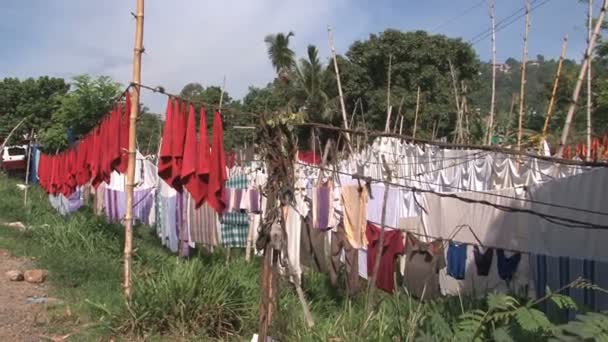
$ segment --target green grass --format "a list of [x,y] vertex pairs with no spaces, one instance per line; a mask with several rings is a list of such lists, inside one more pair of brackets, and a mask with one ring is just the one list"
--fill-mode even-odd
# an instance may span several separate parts
[[[122,226],[108,223],[85,208],[67,218],[58,217],[48,203],[47,196],[37,188],[31,188],[29,206],[23,209],[23,192],[15,188],[15,182],[0,175],[0,222],[22,221],[30,228],[24,232],[0,226],[0,247],[10,250],[13,254],[31,257],[37,265],[50,271],[51,295],[63,299],[65,304],[50,310],[49,334],[63,334],[78,331],[70,340],[85,341],[104,339],[165,341],[186,340],[250,340],[257,327],[259,317],[260,273],[259,259],[247,264],[239,251],[233,251],[228,264],[222,249],[213,254],[197,251],[188,259],[181,259],[162,248],[152,229],[144,226],[136,227],[134,264],[133,297],[129,308],[125,303],[122,290],[122,251],[124,238]],[[547,325],[536,311],[529,311],[524,300],[516,307],[508,306],[511,297],[489,297],[483,300],[453,297],[422,304],[402,293],[394,296],[376,293],[372,313],[365,313],[365,295],[348,298],[330,286],[326,274],[308,273],[303,276],[303,288],[316,324],[311,330],[307,327],[294,289],[286,282],[280,282],[279,308],[271,330],[272,336],[282,341],[377,341],[452,340],[457,337],[472,340],[476,333],[481,341],[515,336],[518,341],[544,341],[558,332],[556,324]],[[594,321],[607,319],[600,314]]]

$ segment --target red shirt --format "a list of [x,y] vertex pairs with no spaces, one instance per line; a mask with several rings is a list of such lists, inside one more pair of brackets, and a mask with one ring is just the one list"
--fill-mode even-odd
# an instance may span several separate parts
[[[395,262],[397,256],[404,253],[403,232],[396,230],[391,230],[385,229],[384,234],[382,251],[378,273],[376,279],[376,286],[380,289],[392,294],[394,291],[394,282]],[[368,222],[366,230],[366,237],[368,241],[367,259],[368,271],[368,277],[372,277],[376,257],[379,246],[381,229],[378,227]]]

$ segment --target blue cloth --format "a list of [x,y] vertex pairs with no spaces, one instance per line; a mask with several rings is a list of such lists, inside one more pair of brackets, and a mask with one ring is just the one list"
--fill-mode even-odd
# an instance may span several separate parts
[[467,244],[457,244],[453,242],[450,242],[447,253],[447,274],[452,277],[456,279],[461,280],[465,278],[465,273],[467,254]]
[[521,253],[514,253],[511,257],[506,257],[503,249],[499,249],[495,252],[497,252],[497,263],[498,273],[500,278],[506,281],[511,281],[515,272],[517,271],[518,266],[521,259]]

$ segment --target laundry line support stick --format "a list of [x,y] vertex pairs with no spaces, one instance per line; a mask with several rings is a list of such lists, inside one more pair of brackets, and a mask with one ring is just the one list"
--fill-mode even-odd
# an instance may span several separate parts
[[[587,73],[587,124],[586,141],[587,147],[586,151],[585,160],[590,161],[591,159],[591,140],[592,124],[591,120],[592,98],[592,60],[594,56],[590,55],[588,64]],[[592,22],[593,0],[588,0],[588,32],[587,43],[589,44],[592,34]]]
[[491,11],[492,39],[492,90],[491,97],[490,112],[489,119],[487,127],[487,144],[490,145],[492,144],[493,130],[494,124],[495,106],[496,84],[496,46],[495,13],[495,0],[493,0],[491,4]]
[[561,157],[568,139],[570,129],[572,121],[577,105],[583,81],[585,77],[591,56],[603,24],[606,12],[608,8],[608,0],[604,0],[602,7],[591,38],[586,49],[585,57],[580,69],[579,74],[572,96],[563,130],[561,136],[559,148],[557,153],[557,157]]
[[450,73],[452,81],[455,100],[457,112],[456,115],[457,116],[456,121],[456,133],[454,138],[454,142],[459,143],[463,143],[462,138],[461,107],[460,103],[460,99],[454,68],[452,62],[448,58],[449,69],[450,67]]
[[31,154],[32,144],[32,140],[34,132],[33,128],[30,132],[27,153],[27,159],[26,172],[25,179],[24,200],[24,207],[27,207],[28,191],[29,185],[28,187],[29,182],[30,172]]
[[365,313],[368,315],[370,311],[369,312],[372,299],[372,288],[376,288],[376,281],[380,264],[380,258],[381,260],[384,238],[384,234],[386,226],[386,208],[388,196],[389,184],[387,183],[391,182],[391,171],[383,155],[382,156],[382,160],[386,174],[386,178],[384,184],[385,187],[384,190],[381,214],[381,229],[379,239],[378,246],[375,258],[371,277],[368,283]]
[[558,63],[557,70],[554,82],[551,96],[549,104],[547,110],[545,122],[543,128],[542,136],[544,140],[548,132],[549,125],[555,102],[556,94],[558,89],[559,81],[567,49],[568,37],[567,34],[563,41],[561,55]]
[[387,78],[388,78],[387,85],[387,101],[386,105],[387,110],[387,114],[385,126],[385,132],[389,132],[391,119],[392,107],[390,103],[391,83],[391,75],[392,59],[392,55],[389,55],[388,73]]
[[[330,47],[332,55],[334,67],[336,75],[336,79],[338,90],[343,121],[344,128],[348,129],[349,126],[347,116],[344,99],[341,83],[340,75],[336,55],[333,32],[331,26],[328,26],[328,31]],[[350,150],[350,136],[347,132],[345,136]]]
[[[415,112],[414,125],[412,135],[412,136],[414,140],[416,136],[417,124],[419,111],[420,99],[420,86],[418,86],[417,89],[416,103]],[[400,133],[401,135],[401,130]]]
[[526,14],[525,25],[524,42],[521,72],[519,107],[518,132],[518,137],[517,142],[518,150],[521,150],[522,140],[523,119],[524,115],[525,94],[526,74],[526,69],[528,54],[528,36],[530,25],[530,0],[526,0]]
[[124,291],[128,304],[132,296],[132,288],[131,284],[132,270],[133,230],[133,199],[136,159],[136,127],[139,111],[141,72],[141,58],[143,51],[144,10],[144,0],[136,0],[136,25],[135,42],[133,62],[133,85],[131,93],[126,96],[132,96],[130,118],[128,148],[128,160],[126,184],[126,203],[125,226],[124,265]]

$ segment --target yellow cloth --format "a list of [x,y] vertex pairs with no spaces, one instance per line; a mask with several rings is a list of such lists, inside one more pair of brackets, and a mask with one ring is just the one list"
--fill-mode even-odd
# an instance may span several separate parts
[[356,184],[351,186],[343,186],[341,192],[341,197],[344,214],[344,226],[346,237],[352,247],[358,249],[367,247],[366,231],[367,219],[368,192],[366,187],[359,188]]

